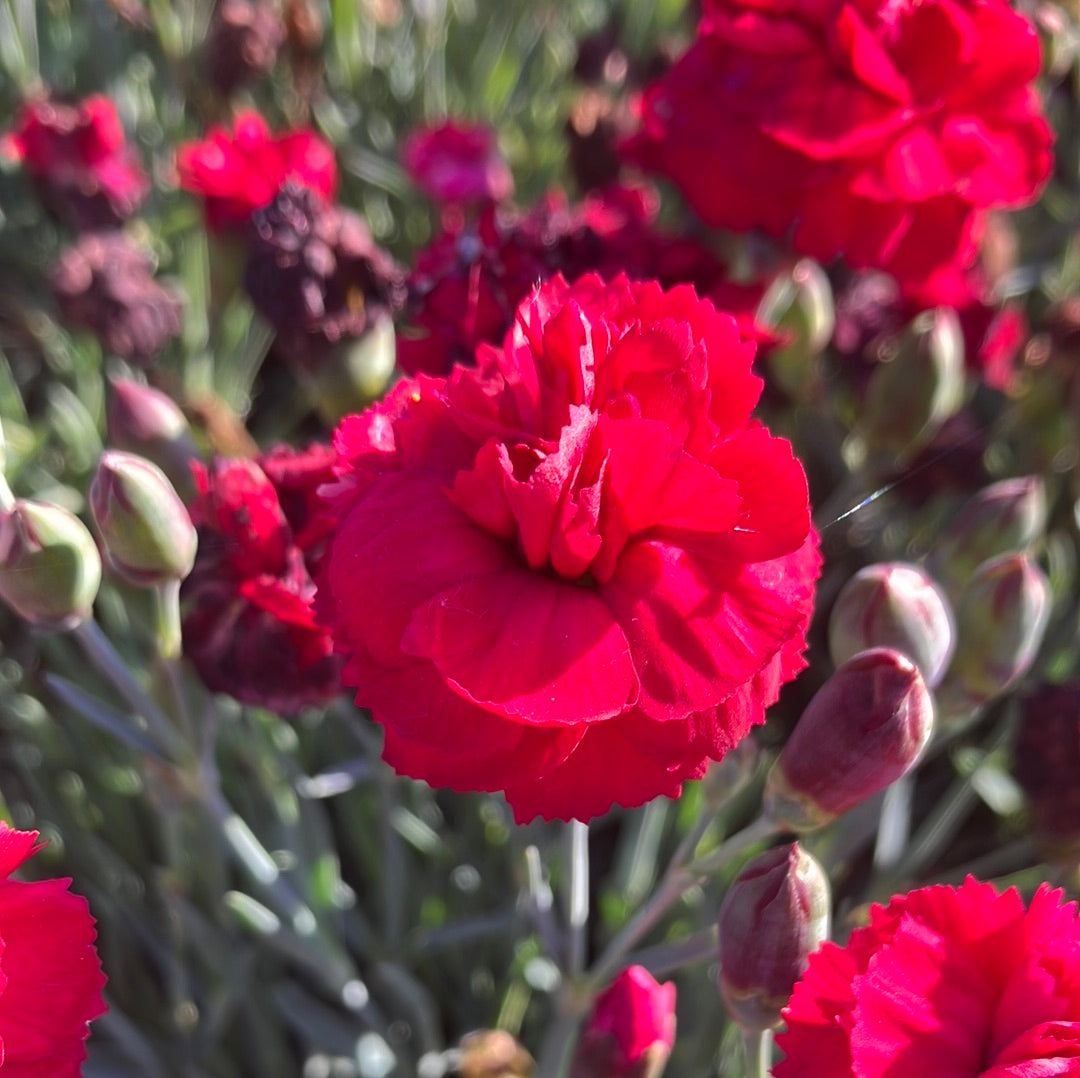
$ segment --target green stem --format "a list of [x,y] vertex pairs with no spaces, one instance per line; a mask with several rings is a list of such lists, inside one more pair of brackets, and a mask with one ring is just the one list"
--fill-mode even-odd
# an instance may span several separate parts
[[620,966],[628,953],[649,930],[657,923],[664,913],[688,892],[750,846],[771,837],[777,830],[777,824],[765,817],[758,817],[748,826],[728,838],[712,853],[683,867],[673,859],[656,891],[635,913],[610,943],[589,973],[591,981],[598,986],[604,986]]
[[182,650],[182,639],[179,597],[180,589],[180,580],[173,579],[157,585],[154,590],[156,621],[156,638],[158,653],[162,659],[171,662],[179,658]]
[[771,1049],[772,1035],[770,1030],[757,1031],[745,1030],[743,1037],[746,1067],[745,1072],[747,1078],[768,1078],[771,1064]]
[[182,754],[184,748],[182,740],[163,711],[136,681],[124,660],[93,619],[86,619],[70,631],[95,667],[109,680],[132,709],[144,718],[151,732],[174,758]]
[[575,977],[584,970],[586,945],[586,933],[589,911],[589,835],[588,824],[572,819],[565,828],[568,866],[568,881],[566,910],[568,931],[566,969],[570,977]]

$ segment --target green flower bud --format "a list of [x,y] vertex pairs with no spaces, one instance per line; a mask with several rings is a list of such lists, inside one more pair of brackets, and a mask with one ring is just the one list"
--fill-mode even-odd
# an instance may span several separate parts
[[934,715],[933,699],[916,665],[907,657],[889,648],[876,648],[858,654],[837,669],[810,701],[766,778],[765,813],[780,826],[797,833],[817,829],[890,785],[913,767],[931,735]]
[[149,586],[186,577],[193,566],[197,544],[196,532],[186,508],[162,470],[143,457],[110,449],[103,454],[90,489],[90,507],[111,566],[131,583]]
[[1051,611],[1051,595],[1047,578],[1025,553],[1013,553],[989,560],[979,567],[963,593],[957,609],[957,649],[938,696],[943,710],[951,717],[957,717],[973,711],[1004,693],[1019,681],[1032,666],[1043,638]]
[[778,1025],[794,985],[807,966],[809,956],[828,938],[830,918],[830,892],[827,878],[821,866],[795,842],[768,850],[747,863],[729,889],[719,912],[720,960],[720,987],[726,1005],[733,1019],[747,1030],[764,1030]]
[[833,607],[829,622],[829,649],[834,663],[838,666],[858,653],[873,647],[890,647],[911,658],[919,668],[925,682],[932,687],[940,681],[952,655],[955,635],[951,610],[944,595],[925,571],[915,565],[896,562],[871,565],[859,571],[844,585]]
[[896,356],[876,368],[868,384],[860,424],[860,432],[870,450],[892,452],[902,459],[910,458],[929,441],[941,426],[960,407],[965,380],[963,335],[956,313],[947,307],[919,314],[900,337]]
[[777,277],[769,287],[758,308],[757,319],[763,325],[774,329],[786,338],[786,342],[770,350],[767,361],[773,380],[794,397],[803,397],[814,381],[818,357],[831,338],[835,322],[833,294],[826,274],[818,264],[807,258],[796,263],[789,273]]
[[939,538],[928,560],[928,568],[952,595],[963,589],[981,564],[996,556],[1023,551],[1043,533],[1047,515],[1045,490],[1041,479],[1035,475],[1003,480],[990,485],[971,498]]
[[78,517],[61,507],[42,502],[19,499],[10,509],[0,513],[0,595],[22,618],[39,627],[50,629],[71,629],[89,616],[100,585],[101,559],[92,535]]

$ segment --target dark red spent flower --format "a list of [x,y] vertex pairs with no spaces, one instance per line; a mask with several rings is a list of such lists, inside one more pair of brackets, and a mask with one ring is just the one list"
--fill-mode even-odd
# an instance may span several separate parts
[[498,149],[494,131],[487,125],[473,124],[458,120],[447,120],[441,123],[416,129],[407,136],[401,150],[402,163],[415,184],[439,205],[465,205],[506,201],[513,192],[513,180],[508,165]]
[[459,790],[505,791],[517,819],[596,817],[617,804],[633,807],[661,795],[672,796],[742,739],[799,668],[820,560],[809,516],[805,475],[789,444],[750,419],[763,384],[750,370],[754,346],[741,340],[734,321],[684,286],[666,292],[656,283],[584,276],[572,285],[556,276],[523,302],[502,348],[480,348],[477,369],[457,367],[448,378],[401,381],[384,402],[343,422],[336,434],[339,476],[331,506],[339,522],[320,582],[319,615],[332,625],[347,662],[343,676],[386,732],[384,756],[400,773]]
[[20,109],[15,126],[0,142],[0,152],[20,160],[33,177],[46,209],[80,229],[90,229],[116,225],[132,215],[145,198],[151,185],[127,139],[112,101],[96,94],[72,106],[47,99],[29,102]]
[[105,351],[144,366],[149,364],[169,340],[180,335],[181,327],[181,305],[176,295],[154,280],[150,258],[119,232],[86,232],[72,245],[61,252],[51,272],[52,288],[63,320],[71,326],[91,332],[99,339]]
[[1058,684],[1042,683],[1021,699],[1021,720],[1014,756],[1014,775],[1027,795],[1031,830],[1037,842],[1051,857],[1073,861],[1080,852],[1080,681]]
[[69,892],[70,879],[57,879],[29,882],[13,880],[10,875],[40,849],[37,832],[17,831],[0,822],[0,1060],[0,1067],[13,1075],[39,1078],[74,1078],[81,1073],[90,1022],[107,1010],[101,994],[106,981],[95,946],[95,923],[84,898]]
[[274,5],[266,0],[218,0],[206,42],[206,62],[211,81],[218,92],[225,96],[271,71],[286,34],[285,24]]
[[676,987],[674,983],[659,984],[643,966],[633,966],[623,970],[596,1000],[577,1047],[571,1069],[571,1078],[651,1078],[661,1073],[674,1045],[676,1029]]
[[234,231],[246,228],[254,211],[270,204],[287,181],[311,190],[327,201],[332,200],[337,188],[337,170],[332,147],[312,130],[303,127],[272,136],[262,117],[251,111],[236,116],[231,133],[223,128],[212,128],[205,139],[182,144],[176,154],[180,187],[204,198],[207,226],[216,232]]
[[374,243],[364,222],[355,214],[324,202],[318,195],[289,181],[267,207],[255,213],[244,284],[256,308],[277,330],[277,343],[289,359],[309,369],[317,366],[342,341],[360,336],[380,319],[388,319],[404,304],[404,275],[392,258]]
[[319,568],[335,520],[318,498],[317,489],[332,478],[336,456],[330,447],[314,445],[300,452],[280,445],[254,461],[218,459],[210,470],[194,464],[198,494],[190,512],[200,536],[195,568],[181,590],[187,609],[183,622],[184,651],[210,688],[287,715],[326,702],[340,691],[340,665],[329,633],[314,622],[314,574]]
[[891,1076],[930,1075],[954,1078],[1015,1078],[1075,1074],[1080,1063],[1080,932],[1074,903],[1062,904],[1062,893],[1042,884],[1027,909],[1015,887],[999,895],[991,885],[968,878],[961,887],[932,886],[894,897],[887,907],[873,906],[868,927],[855,929],[844,948],[828,942],[812,956],[784,1014],[787,1029],[775,1038],[786,1057],[772,1069],[776,1078],[887,1078]]
[[561,193],[551,192],[526,212],[488,210],[473,227],[449,227],[419,256],[410,278],[411,312],[398,342],[398,362],[407,373],[447,374],[454,363],[473,364],[477,345],[499,343],[509,328],[517,306],[541,282],[559,272],[569,280],[592,271],[609,278],[621,273],[641,280],[656,279],[666,288],[682,283],[692,283],[701,294],[723,295],[722,309],[735,313],[742,332],[762,344],[772,338],[755,325],[752,313],[761,297],[761,289],[722,292],[727,273],[725,265],[701,243],[689,237],[663,233],[655,227],[660,197],[650,186],[617,185],[570,205]]
[[1050,172],[1052,137],[1033,84],[1041,65],[1035,28],[1005,0],[825,0],[816,4],[764,4],[750,0],[706,0],[697,38],[687,53],[643,95],[641,132],[626,144],[627,154],[639,164],[671,178],[707,223],[740,231],[756,229],[790,241],[796,251],[825,263],[842,256],[852,268],[885,268],[904,284],[921,282],[942,265],[971,263],[984,210],[1023,206],[1033,201]]

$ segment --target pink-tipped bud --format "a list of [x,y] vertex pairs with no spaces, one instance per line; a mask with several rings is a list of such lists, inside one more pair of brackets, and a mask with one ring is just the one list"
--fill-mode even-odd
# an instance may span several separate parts
[[812,698],[767,777],[765,791],[765,811],[777,824],[795,832],[810,831],[822,826],[890,785],[915,765],[933,730],[934,700],[914,662],[894,649],[876,648],[860,653],[840,666]]
[[660,985],[642,966],[634,966],[622,971],[605,991],[598,997],[577,1047],[571,1072],[572,1078],[659,1078],[665,1066],[675,1040],[675,984]]
[[186,417],[170,396],[152,387],[124,378],[111,379],[111,397],[107,417],[108,440],[111,446],[146,457],[161,468],[178,487],[191,486],[190,462],[198,456]]
[[92,535],[78,517],[61,507],[41,502],[20,499],[9,509],[0,514],[0,596],[22,617],[35,626],[48,629],[72,629],[89,616],[101,580],[101,559]]
[[1051,610],[1051,596],[1048,580],[1027,554],[1017,553],[991,559],[979,567],[962,595],[957,611],[957,649],[941,689],[942,709],[952,717],[974,710],[1006,692],[1031,668],[1043,638]]
[[928,560],[929,570],[951,594],[963,589],[981,564],[1000,555],[1023,551],[1043,533],[1047,515],[1045,489],[1039,476],[1026,476],[999,481],[987,487],[972,497],[939,538]]
[[721,907],[719,916],[721,992],[732,1018],[747,1030],[763,1030],[778,1025],[794,984],[805,969],[810,955],[828,938],[830,918],[830,891],[827,877],[818,862],[794,842],[768,850],[749,862],[732,884]]
[[197,544],[196,531],[185,506],[161,469],[149,461],[133,454],[111,450],[103,454],[90,489],[90,507],[111,566],[130,583],[148,586],[185,578],[193,567]]
[[944,674],[953,652],[955,636],[952,613],[945,595],[923,569],[911,564],[896,562],[868,566],[856,573],[843,587],[833,607],[829,622],[829,649],[834,663],[838,666],[860,652],[875,647],[890,647],[914,660],[928,686],[935,686]]

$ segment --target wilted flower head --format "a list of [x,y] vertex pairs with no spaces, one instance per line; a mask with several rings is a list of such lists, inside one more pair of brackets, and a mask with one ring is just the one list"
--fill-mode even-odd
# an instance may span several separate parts
[[1049,857],[1074,863],[1080,850],[1080,681],[1057,684],[1045,683],[1024,694],[1020,702],[1020,724],[1014,754],[1014,772],[1027,797],[1030,816],[1030,829],[1036,841]]
[[828,937],[830,920],[830,895],[827,877],[817,861],[793,842],[767,851],[748,862],[728,890],[719,914],[720,954],[720,986],[726,1005],[734,1020],[747,1029],[760,1030],[777,1026],[794,984],[803,973],[811,953]]
[[858,654],[839,667],[809,702],[768,776],[765,791],[766,812],[779,824],[796,832],[817,829],[882,790],[915,765],[932,732],[934,709],[932,697],[917,667],[909,658],[889,648],[876,648]]
[[660,984],[642,966],[633,966],[623,970],[597,999],[578,1044],[571,1072],[571,1078],[659,1078],[675,1041],[675,1005],[676,989],[674,983]]
[[101,994],[106,981],[95,947],[95,923],[85,899],[68,891],[71,880],[59,879],[26,882],[10,879],[12,874],[41,848],[36,831],[17,831],[0,822],[0,1059],[0,1067],[17,1076],[58,1078],[80,1074],[90,1022],[107,1010]]
[[427,195],[440,205],[463,205],[488,202],[500,202],[509,198],[513,191],[513,180],[507,164],[499,151],[493,130],[485,125],[449,120],[439,124],[416,129],[407,136],[401,151],[402,161],[411,178]]
[[386,732],[384,756],[400,773],[459,790],[503,790],[521,822],[536,816],[584,819],[676,792],[742,739],[800,666],[820,556],[809,518],[805,477],[789,446],[750,418],[763,384],[750,370],[753,347],[741,339],[734,321],[684,286],[666,292],[656,283],[584,276],[572,284],[555,277],[522,304],[501,349],[479,348],[476,368],[458,367],[446,378],[401,381],[383,403],[343,422],[334,439],[339,457],[332,507],[339,521],[320,588],[320,610],[348,659],[343,677]]
[[1062,893],[1041,885],[1027,909],[1015,888],[998,895],[993,887],[969,877],[961,887],[932,886],[894,897],[886,907],[872,907],[869,926],[855,929],[844,948],[828,943],[815,953],[784,1014],[786,1029],[776,1037],[785,1058],[772,1069],[776,1078],[858,1078],[923,1075],[956,1078],[1015,1078],[1074,1073],[1080,1053],[1080,932],[1074,903],[1062,905]]
[[150,184],[126,138],[114,105],[104,96],[94,95],[72,105],[46,99],[25,103],[18,115],[15,128],[0,141],[0,151],[21,161],[34,178],[47,209],[81,230],[115,225],[132,215],[148,193]]
[[267,73],[273,66],[280,46],[285,38],[285,25],[272,3],[267,0],[217,0],[206,43],[206,62],[212,83],[219,93],[227,96],[240,87]]
[[279,346],[292,361],[313,368],[341,341],[359,336],[380,320],[389,318],[404,302],[402,272],[390,256],[375,244],[359,216],[322,201],[313,191],[288,182],[269,206],[255,214],[245,279],[246,288],[257,309],[277,329]]
[[194,570],[181,591],[187,608],[183,621],[183,650],[211,689],[288,715],[328,700],[340,691],[339,666],[329,633],[315,623],[312,607],[315,589],[311,574],[317,572],[334,519],[319,502],[317,489],[332,477],[333,454],[328,447],[313,446],[302,452],[279,446],[254,461],[217,459],[209,470],[195,464],[198,494],[190,510],[199,532],[199,547]]
[[264,119],[252,111],[236,116],[231,133],[222,128],[212,128],[204,140],[184,143],[176,153],[180,187],[204,197],[207,225],[216,232],[246,228],[254,211],[268,205],[287,181],[311,190],[327,201],[332,199],[337,187],[337,171],[332,147],[311,129],[302,128],[271,135]]
[[148,364],[168,340],[179,335],[181,327],[181,306],[176,296],[154,280],[150,259],[120,232],[85,233],[71,246],[62,251],[51,273],[53,291],[63,319],[73,327],[89,331],[99,339],[105,351],[139,364]]

